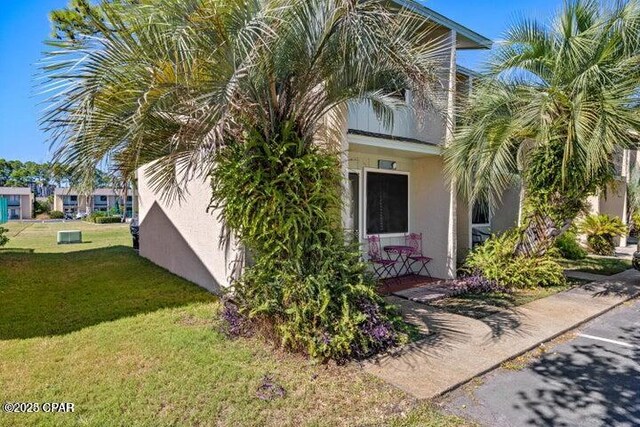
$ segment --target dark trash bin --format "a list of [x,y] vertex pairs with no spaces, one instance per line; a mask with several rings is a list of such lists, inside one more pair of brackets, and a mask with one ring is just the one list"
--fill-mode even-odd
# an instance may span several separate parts
[[137,219],[132,219],[131,223],[130,224],[130,231],[132,236],[133,242],[133,248],[135,251],[139,251],[139,225]]

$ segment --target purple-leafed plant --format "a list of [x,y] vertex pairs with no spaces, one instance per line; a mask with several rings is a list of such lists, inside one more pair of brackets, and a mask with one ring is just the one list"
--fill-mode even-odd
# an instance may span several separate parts
[[475,271],[472,273],[455,280],[452,286],[454,295],[490,293],[493,292],[510,293],[511,290],[501,285],[497,281],[486,279],[479,271]]
[[238,337],[247,335],[249,329],[247,319],[241,314],[235,301],[230,296],[226,295],[222,299],[223,309],[222,310],[221,317],[224,323],[224,330],[227,335],[231,337]]
[[368,299],[359,299],[357,304],[362,313],[365,315],[365,319],[358,327],[363,336],[368,338],[366,345],[357,341],[352,344],[352,356],[356,359],[363,359],[377,353],[381,353],[397,345],[398,341],[397,329],[390,319],[389,313],[383,312],[380,305]]
[[271,375],[265,375],[263,378],[261,383],[256,391],[256,395],[259,399],[268,401],[273,400],[277,398],[284,398],[286,395],[286,390],[281,385],[276,383]]

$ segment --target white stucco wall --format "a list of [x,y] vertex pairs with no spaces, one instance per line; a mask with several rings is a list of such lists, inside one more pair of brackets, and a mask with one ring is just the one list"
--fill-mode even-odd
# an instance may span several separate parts
[[211,197],[211,189],[208,181],[194,179],[187,184],[188,198],[181,203],[164,201],[153,192],[143,169],[138,171],[140,235],[140,255],[176,274],[185,278],[215,293],[219,293],[222,288],[228,286],[232,276],[234,263],[238,254],[232,242],[221,240],[223,229],[214,212],[207,212]]

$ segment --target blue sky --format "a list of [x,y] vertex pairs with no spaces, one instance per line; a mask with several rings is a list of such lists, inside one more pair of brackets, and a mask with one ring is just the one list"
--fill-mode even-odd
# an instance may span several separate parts
[[[42,41],[47,38],[50,30],[47,15],[50,10],[65,6],[68,0],[3,0],[0,21],[0,158],[37,161],[41,162],[49,159],[49,145],[44,134],[39,130],[38,119],[42,107],[34,96],[34,75],[37,70],[36,65],[43,49]],[[562,0],[426,0],[424,4],[452,19],[496,41],[516,16],[525,15],[545,20],[560,6]],[[486,56],[487,52],[463,52],[459,58],[459,63],[472,68],[477,67]]]

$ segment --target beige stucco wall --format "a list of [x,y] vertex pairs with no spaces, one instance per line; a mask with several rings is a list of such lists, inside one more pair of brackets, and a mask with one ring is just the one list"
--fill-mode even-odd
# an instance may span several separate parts
[[[505,191],[499,204],[491,209],[490,232],[496,234],[500,234],[518,225],[520,217],[521,203],[521,188],[518,184]],[[458,195],[456,212],[457,222],[457,258],[458,264],[462,263],[471,248],[472,240],[471,232],[472,224],[471,212],[468,202],[462,197]]]
[[232,273],[233,263],[238,252],[233,249],[233,243],[221,244],[222,226],[216,218],[216,213],[207,212],[211,196],[211,189],[208,182],[195,179],[188,183],[186,190],[188,191],[187,200],[181,203],[164,201],[153,192],[143,169],[138,171],[138,194],[140,229],[140,255],[178,275],[183,277],[215,293],[219,293],[222,288],[228,286]]
[[[432,156],[414,160],[414,171],[411,183],[412,189],[412,224],[413,230],[423,233],[424,239],[423,243],[425,255],[434,258],[430,265],[432,276],[440,278],[451,278],[455,271],[456,260],[448,259],[449,245],[449,217],[450,211],[449,206],[451,194],[443,173],[443,161],[441,157]],[[455,252],[451,255],[455,258]]]
[[[627,192],[625,179],[621,178],[616,180],[613,184],[608,187],[606,192],[602,192],[598,195],[588,197],[589,209],[590,214],[606,214],[612,216],[621,218],[624,224],[628,224],[627,211]],[[627,237],[613,239],[616,246],[626,246],[627,242]],[[581,242],[586,242],[586,236],[580,235]]]
[[492,209],[491,226],[492,233],[499,234],[504,232],[514,227],[518,226],[521,204],[521,187],[517,185],[509,188],[504,192],[499,205]]
[[[348,165],[350,171],[356,171],[361,173],[363,183],[365,169],[377,169],[379,159],[396,161],[398,172],[408,172],[410,189],[409,196],[410,213],[409,224],[409,232],[423,233],[423,250],[426,255],[432,257],[433,261],[429,265],[429,269],[433,277],[442,278],[451,278],[450,270],[451,264],[455,265],[455,260],[448,260],[447,253],[449,245],[448,233],[449,215],[449,198],[450,194],[443,175],[443,162],[440,156],[425,156],[417,158],[404,157],[400,155],[383,152],[378,153],[350,150],[348,154],[349,160]],[[404,244],[404,236],[394,235],[389,236],[381,235],[382,245],[397,244]],[[361,227],[363,240],[363,251],[366,251],[366,225],[364,221],[364,200],[361,206]]]
[[21,198],[21,219],[31,219],[33,216],[33,204],[34,202],[33,195],[22,195]]

